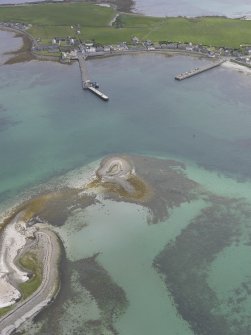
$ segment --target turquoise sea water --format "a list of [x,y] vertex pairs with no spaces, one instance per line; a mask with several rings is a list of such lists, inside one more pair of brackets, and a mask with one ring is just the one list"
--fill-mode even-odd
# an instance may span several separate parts
[[[200,201],[191,205],[186,204],[174,212],[169,220],[158,225],[148,226],[146,219],[146,212],[137,206],[111,202],[107,201],[104,208],[97,206],[87,209],[86,220],[90,227],[72,235],[69,244],[69,257],[74,260],[93,255],[96,251],[103,250],[98,260],[112,276],[116,283],[124,289],[129,302],[129,306],[126,312],[116,323],[116,327],[121,335],[132,334],[144,334],[149,335],[155,333],[164,334],[167,330],[173,334],[184,334],[189,335],[193,334],[188,325],[177,313],[161,279],[151,265],[157,253],[163,249],[168,240],[173,240],[193,217],[205,204]],[[109,215],[104,215],[109,210]]]
[[172,57],[157,55],[145,56],[129,56],[90,61],[88,65],[92,76],[101,84],[102,90],[110,96],[109,104],[104,103],[88,92],[83,92],[80,85],[79,69],[77,64],[66,66],[49,62],[31,62],[1,67],[1,124],[0,128],[1,180],[0,196],[5,198],[13,192],[37,181],[45,180],[50,176],[92,161],[110,153],[147,153],[161,156],[172,155],[191,160],[209,169],[235,175],[241,179],[250,177],[251,158],[248,154],[250,147],[250,99],[249,92],[251,85],[250,77],[235,71],[220,68],[183,82],[174,81],[175,74],[209,62],[182,56]]
[[[248,335],[250,328],[249,314],[251,310],[250,287],[250,246],[251,160],[250,156],[251,144],[250,132],[251,124],[250,99],[251,76],[221,67],[182,82],[173,80],[176,74],[209,62],[209,60],[181,56],[149,55],[127,56],[88,61],[90,75],[101,84],[101,89],[111,98],[107,104],[81,89],[78,64],[69,66],[55,63],[34,61],[27,63],[1,66],[0,77],[1,95],[0,114],[0,208],[6,208],[13,198],[17,198],[31,187],[103,158],[107,154],[132,154],[174,159],[186,164],[185,175],[203,186],[208,194],[170,209],[170,216],[157,224],[149,224],[147,217],[152,214],[140,205],[104,200],[98,204],[74,211],[64,224],[56,229],[63,240],[66,255],[62,272],[62,291],[58,299],[26,334],[96,334],[114,334],[114,328],[122,335],[180,334],[184,335],[201,334],[209,335],[213,334]],[[100,300],[88,292],[87,282],[98,283],[95,289],[105,287]],[[119,311],[116,317],[103,307],[104,303]],[[217,326],[212,334],[210,319]],[[156,183],[159,174],[156,170]],[[195,327],[194,318],[199,326]]]

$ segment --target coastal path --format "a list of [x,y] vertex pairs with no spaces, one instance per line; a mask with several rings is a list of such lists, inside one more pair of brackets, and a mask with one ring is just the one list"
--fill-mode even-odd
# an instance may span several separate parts
[[85,58],[84,56],[80,54],[80,55],[77,56],[79,64],[81,74],[82,84],[83,89],[89,88],[88,87],[90,83],[90,79],[88,69]]

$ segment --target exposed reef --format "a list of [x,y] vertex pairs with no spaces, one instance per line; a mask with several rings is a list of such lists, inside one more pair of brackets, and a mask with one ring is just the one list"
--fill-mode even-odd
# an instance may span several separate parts
[[196,193],[203,192],[197,183],[189,179],[185,174],[185,165],[172,160],[159,159],[141,156],[116,156],[103,159],[100,165],[96,172],[96,179],[87,185],[87,188],[94,189],[98,192],[102,192],[105,197],[118,201],[125,201],[140,204],[150,209],[151,214],[149,218],[149,223],[157,223],[167,218],[171,209],[178,206],[184,202],[188,202],[196,198]]
[[130,157],[123,156],[107,157],[101,161],[100,166],[96,171],[96,178],[90,183],[87,186],[88,189],[96,188],[97,191],[102,193],[106,197],[114,198],[116,200],[121,200],[144,203],[151,195],[151,190],[148,186],[146,182],[141,179],[135,171],[133,161]]

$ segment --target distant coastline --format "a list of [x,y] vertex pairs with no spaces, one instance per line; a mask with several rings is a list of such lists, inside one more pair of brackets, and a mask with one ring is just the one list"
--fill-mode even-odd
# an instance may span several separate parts
[[[58,56],[52,56],[41,55],[34,53],[31,49],[33,37],[25,32],[16,29],[1,27],[0,25],[0,31],[7,31],[16,33],[16,37],[21,37],[23,41],[23,45],[15,51],[5,52],[8,57],[4,64],[13,64],[25,61],[29,61],[33,59],[44,61],[52,61],[59,62],[60,60]],[[183,55],[192,57],[207,58],[209,57],[200,53],[184,51],[180,50],[153,50],[149,53],[159,54],[163,54],[172,56],[179,55]],[[251,76],[251,66],[229,60],[224,62],[223,66],[229,69],[238,71],[246,74]],[[105,58],[110,57],[123,56],[135,54],[145,54],[150,52],[145,50],[133,51],[129,51],[117,52],[112,54],[108,54],[90,57],[93,58]]]
[[[228,18],[244,18],[251,19],[251,6],[244,1],[238,2],[238,4],[230,3],[228,1],[216,0],[213,4],[209,1],[205,1],[202,3],[198,3],[197,1],[183,2],[181,6],[176,6],[174,0],[168,0],[164,2],[160,0],[98,0],[83,0],[83,2],[95,4],[101,4],[115,6],[118,11],[127,13],[142,14],[147,16],[164,17],[176,17],[180,16],[190,18],[205,16],[224,16]],[[63,3],[67,1],[64,0],[0,0],[0,6],[31,4],[52,3]],[[69,0],[68,2],[74,2],[74,0]]]

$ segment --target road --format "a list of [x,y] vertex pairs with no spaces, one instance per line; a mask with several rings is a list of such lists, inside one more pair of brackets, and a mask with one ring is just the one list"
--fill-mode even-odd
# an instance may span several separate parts
[[34,292],[31,296],[24,301],[17,304],[15,308],[7,314],[0,318],[0,335],[9,335],[15,330],[24,322],[28,319],[33,317],[45,306],[49,303],[54,296],[57,291],[58,283],[58,271],[57,266],[58,260],[60,253],[60,248],[57,237],[54,233],[48,230],[39,230],[36,234],[36,238],[38,239],[38,243],[42,246],[44,251],[43,264],[43,271],[42,282],[38,290]]

